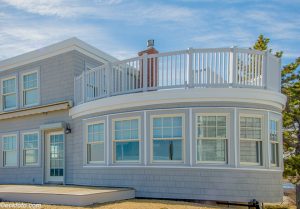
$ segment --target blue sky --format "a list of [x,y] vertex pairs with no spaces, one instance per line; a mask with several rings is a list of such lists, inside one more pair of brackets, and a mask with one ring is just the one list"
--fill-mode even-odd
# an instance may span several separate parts
[[133,0],[0,0],[0,60],[14,56],[75,36],[92,45],[121,59],[136,56],[137,52],[145,48],[147,39],[155,39],[156,48],[162,52],[189,48],[226,47],[234,46],[245,47],[252,46],[260,32],[270,38],[272,50],[284,50],[283,64],[293,61],[300,53],[300,0],[229,0],[225,1],[215,0]]

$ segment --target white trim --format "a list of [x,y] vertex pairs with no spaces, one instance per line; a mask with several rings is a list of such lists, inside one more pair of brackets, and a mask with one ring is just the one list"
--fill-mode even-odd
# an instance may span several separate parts
[[[264,137],[265,129],[264,120],[264,116],[263,114],[251,113],[246,113],[240,112],[238,118],[238,129],[239,145],[238,150],[239,148],[239,165],[242,166],[251,166],[264,167],[265,165],[265,160],[263,156],[264,156],[265,152],[266,148],[265,150]],[[241,128],[240,123],[241,116],[242,117],[247,117],[256,118],[260,118],[261,120],[261,125],[260,129],[261,133],[261,139],[255,139],[241,138],[240,133]],[[261,146],[258,155],[259,153],[259,158],[260,162],[259,163],[249,162],[241,162],[240,158],[241,154],[240,152],[241,145],[240,141],[250,141],[261,142]]]
[[146,166],[136,165],[112,165],[94,166],[86,166],[84,167],[88,169],[111,168],[109,169],[117,168],[115,169],[124,168],[138,168],[157,169],[185,169],[190,170],[188,169],[209,170],[214,170],[212,169],[219,170],[228,170],[233,172],[238,171],[246,171],[265,172],[277,172],[282,173],[283,171],[284,170],[274,169],[261,168],[251,167],[242,167],[236,168],[225,166],[215,166],[217,165],[211,166],[194,166],[192,167],[188,165],[169,165],[163,164],[159,166],[157,165],[150,165]]
[[[161,114],[151,114],[150,117],[150,159],[150,163],[153,164],[176,164],[174,163],[185,164],[186,162],[186,149],[186,126],[185,122],[186,118],[185,119],[186,115],[185,113],[165,113]],[[182,141],[182,160],[154,160],[153,157],[153,140],[154,142],[153,135],[153,119],[156,118],[163,118],[166,117],[181,117],[182,119],[182,137],[180,138]],[[167,139],[159,139],[162,140],[169,140]]]
[[[105,120],[100,120],[98,121],[94,121],[85,123],[84,126],[85,131],[84,134],[84,147],[85,151],[83,152],[84,156],[83,155],[84,162],[84,166],[93,166],[101,164],[105,164],[106,160],[106,155],[105,155],[108,150],[106,151],[105,152],[106,146],[106,124]],[[88,126],[90,125],[94,125],[97,124],[103,124],[104,127],[103,132],[103,136],[104,138],[102,143],[104,144],[104,150],[103,157],[103,161],[92,161],[88,162],[87,156],[88,154],[87,145],[92,143],[88,143]]]
[[[141,136],[141,116],[134,116],[124,117],[120,116],[119,118],[113,118],[112,121],[111,126],[112,124],[111,133],[111,143],[112,141],[111,151],[112,163],[115,164],[138,164],[142,163],[141,161],[142,157],[141,157],[143,153],[141,151],[141,145],[143,140]],[[138,139],[120,140],[115,140],[115,122],[117,121],[121,121],[134,120],[137,119],[138,121]],[[124,161],[126,160],[117,161],[116,158],[115,143],[120,142],[125,142],[139,142],[139,159],[137,160]]]
[[[12,74],[14,75],[10,75],[3,78],[1,78],[1,86],[0,84],[1,89],[0,93],[1,97],[0,99],[1,103],[1,110],[4,112],[10,111],[18,109],[19,105],[19,101],[18,97],[19,93],[18,77],[17,74]],[[16,96],[16,106],[11,108],[6,108],[5,110],[4,105],[4,96],[5,96],[3,92],[4,85],[4,81],[11,80],[11,79],[15,79],[15,93],[11,93],[11,94],[15,94]]]
[[[231,116],[230,118],[230,113],[226,112],[223,113],[219,112],[202,112],[200,113],[196,113],[195,116],[195,149],[196,151],[195,156],[196,160],[196,164],[200,165],[203,164],[215,164],[228,165],[230,164],[229,159],[230,144],[231,140],[230,133],[231,129],[230,126]],[[217,137],[213,138],[201,138],[203,139],[198,138],[198,124],[197,120],[198,116],[225,116],[226,118],[226,135],[225,139],[221,139],[221,137],[219,140],[225,140],[225,161],[198,161],[198,157],[197,155],[198,151],[197,150],[198,140],[203,140],[201,139],[208,140],[217,140],[219,139]]]
[[148,161],[147,152],[148,154],[147,149],[148,138],[147,131],[147,113],[146,111],[142,112],[145,114],[143,114],[144,118],[144,135],[143,139],[144,137],[143,143],[144,141],[144,164],[147,165],[147,159]]
[[190,166],[193,166],[193,154],[192,150],[194,138],[193,135],[193,114],[192,110],[194,109],[190,108],[189,109],[189,139],[190,139],[189,141],[190,145],[189,149],[190,157],[189,155],[190,159]]
[[[20,165],[23,167],[35,167],[40,166],[41,158],[41,144],[40,131],[36,129],[34,130],[30,130],[22,131],[20,132],[21,140],[20,152],[21,156],[21,161]],[[28,135],[26,134],[37,134],[38,136],[38,140],[37,138],[38,144],[37,151],[38,149],[37,163],[33,164],[26,165],[24,161],[24,135]]]
[[[41,98],[40,89],[40,71],[39,67],[36,67],[36,68],[29,70],[27,70],[21,73],[20,76],[20,83],[21,81],[20,90],[20,106],[26,108],[27,108],[40,105]],[[37,102],[33,104],[27,105],[24,104],[24,95],[25,91],[29,91],[28,90],[24,90],[24,76],[32,74],[35,74],[33,73],[37,73],[37,87],[33,89],[37,89],[37,94],[38,100]]]
[[[13,133],[1,134],[1,143],[2,151],[1,149],[2,157],[2,167],[5,168],[18,168],[19,166],[19,136],[18,132],[11,132]],[[7,137],[11,137],[9,136],[14,136],[16,140],[16,150],[15,148],[17,160],[16,165],[5,165],[4,150],[4,139],[2,138]]]
[[[66,170],[66,149],[65,147],[66,143],[65,141],[66,139],[64,131],[63,130],[61,131],[53,131],[46,134],[45,147],[46,148],[45,157],[44,162],[45,160],[45,182],[59,182],[63,183],[65,182]],[[52,181],[49,173],[50,169],[49,160],[50,162],[49,156],[50,136],[52,135],[63,135],[64,154],[64,158],[63,163],[64,161],[63,172],[63,176],[59,176],[59,178],[52,178]]]
[[241,88],[193,88],[191,89],[177,89],[153,91],[131,94],[122,95],[104,98],[82,104],[71,108],[69,114],[72,118],[76,118],[90,114],[99,113],[127,108],[139,107],[153,105],[173,104],[180,103],[205,102],[228,102],[237,103],[269,105],[280,110],[284,107],[286,101],[286,97],[280,93],[266,90]]
[[234,130],[233,128],[234,134],[234,148],[233,146],[234,150],[234,165],[236,169],[238,166],[238,162],[239,154],[238,156],[239,152],[238,154],[239,146],[239,138],[238,133],[239,135],[239,129],[238,131],[239,126],[238,124],[239,120],[238,119],[237,109],[235,106],[234,111]]
[[75,50],[102,63],[118,61],[118,59],[86,43],[75,37],[68,39],[61,42],[32,51],[15,57],[0,61],[0,72],[28,64],[51,57],[64,53],[69,52]]

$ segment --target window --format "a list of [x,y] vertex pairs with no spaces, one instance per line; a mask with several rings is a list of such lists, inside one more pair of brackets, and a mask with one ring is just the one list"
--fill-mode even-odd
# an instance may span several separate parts
[[3,143],[3,165],[8,167],[11,166],[17,166],[17,136],[15,135],[7,135],[9,136],[4,136],[2,137]]
[[278,121],[274,120],[270,120],[270,128],[269,132],[270,136],[270,157],[271,165],[274,166],[278,167],[279,165],[279,144],[280,138],[278,125]]
[[38,163],[39,142],[39,137],[38,133],[25,133],[27,134],[23,134],[23,163],[25,166],[30,165],[37,165]]
[[158,116],[158,117],[155,116],[152,121],[153,125],[152,136],[153,157],[153,161],[183,161],[183,138],[184,140],[183,133],[183,116],[168,116],[162,117]]
[[114,121],[114,131],[113,144],[114,148],[115,158],[114,160],[117,162],[135,162],[140,160],[139,151],[139,143],[140,139],[139,128],[139,119],[134,118],[136,119],[130,119],[118,120]]
[[262,165],[262,118],[260,117],[246,117],[242,116],[241,118],[240,116],[240,160],[241,164],[258,165]]
[[17,107],[17,90],[16,77],[8,79],[2,81],[2,98],[3,104],[2,102],[3,108],[3,110],[8,110],[13,109]]
[[216,163],[221,162],[225,163],[227,160],[227,136],[226,115],[219,116],[211,115],[198,115],[197,118],[197,162],[209,162]]
[[104,123],[96,123],[94,124],[89,124],[87,127],[87,163],[93,163],[104,162]]
[[38,80],[38,73],[36,72],[32,73],[23,75],[23,106],[28,106],[35,105],[39,103]]

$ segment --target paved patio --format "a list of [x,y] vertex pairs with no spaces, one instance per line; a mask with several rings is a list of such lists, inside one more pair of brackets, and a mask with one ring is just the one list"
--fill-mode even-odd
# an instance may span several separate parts
[[133,189],[125,188],[119,188],[97,187],[80,186],[66,185],[0,185],[0,198],[2,201],[21,202],[25,202],[47,204],[69,205],[76,206],[83,206],[90,205],[96,203],[103,203],[134,198],[135,196],[135,192]]

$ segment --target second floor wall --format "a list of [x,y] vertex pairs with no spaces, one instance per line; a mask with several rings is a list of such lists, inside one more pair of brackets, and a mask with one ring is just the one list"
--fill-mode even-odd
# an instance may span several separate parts
[[8,112],[20,109],[50,104],[63,101],[72,101],[74,96],[74,76],[80,74],[88,67],[95,67],[101,65],[102,63],[83,54],[77,51],[71,51],[18,67],[1,72],[0,73],[0,112]]

